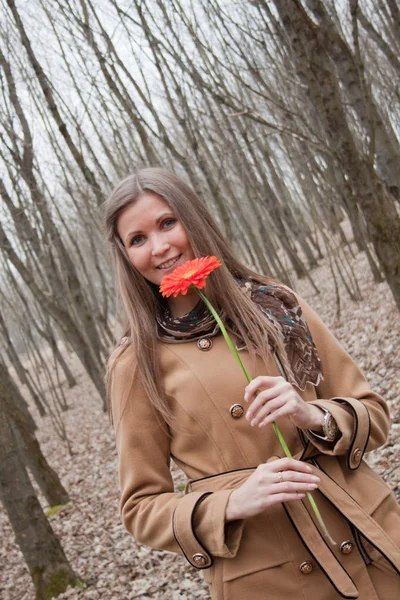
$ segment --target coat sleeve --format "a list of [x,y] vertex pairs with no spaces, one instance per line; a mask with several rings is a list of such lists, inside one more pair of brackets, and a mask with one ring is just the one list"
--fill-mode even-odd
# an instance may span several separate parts
[[321,360],[324,378],[316,388],[318,399],[310,403],[324,408],[331,412],[337,423],[340,433],[335,443],[323,441],[314,436],[310,432],[306,432],[307,437],[318,450],[328,455],[346,455],[348,467],[353,470],[358,467],[365,451],[370,451],[380,446],[386,441],[390,427],[390,420],[388,408],[384,400],[377,394],[371,390],[366,379],[358,367],[318,316],[303,299],[298,299]]
[[170,434],[168,426],[156,413],[149,401],[141,384],[136,362],[131,347],[127,349],[112,368],[110,394],[112,413],[119,459],[119,476],[121,493],[120,506],[121,519],[128,532],[140,542],[158,549],[182,553],[195,568],[209,568],[213,563],[213,556],[230,558],[236,555],[240,542],[243,525],[241,521],[225,523],[225,511],[231,490],[223,490],[215,492],[192,492],[185,495],[175,492],[170,471]]

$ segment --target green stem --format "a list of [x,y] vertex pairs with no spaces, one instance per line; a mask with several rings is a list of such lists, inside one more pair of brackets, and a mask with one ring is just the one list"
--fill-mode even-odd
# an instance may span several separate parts
[[232,353],[236,359],[243,371],[248,381],[250,383],[252,379],[246,368],[242,362],[234,345],[232,342],[220,317],[204,294],[195,286],[193,286],[196,291],[207,307],[217,322],[226,341]]
[[[236,348],[232,342],[220,317],[205,295],[195,286],[192,286],[203,301],[215,319],[219,326],[227,344],[244,373],[248,381],[251,382],[252,378],[243,363]],[[337,545],[330,535],[325,524],[315,501],[310,492],[306,492],[307,497],[325,536],[327,537],[332,544]],[[275,421],[272,425],[274,431],[283,449],[286,456],[292,459],[293,457]]]

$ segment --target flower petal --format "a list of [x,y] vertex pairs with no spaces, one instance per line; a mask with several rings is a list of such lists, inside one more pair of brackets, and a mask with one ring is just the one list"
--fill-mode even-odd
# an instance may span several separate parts
[[206,279],[211,272],[221,265],[220,261],[214,256],[198,258],[188,261],[182,265],[177,267],[173,272],[163,278],[160,287],[160,291],[164,297],[176,297],[180,294],[185,295],[192,284],[200,289],[206,285]]

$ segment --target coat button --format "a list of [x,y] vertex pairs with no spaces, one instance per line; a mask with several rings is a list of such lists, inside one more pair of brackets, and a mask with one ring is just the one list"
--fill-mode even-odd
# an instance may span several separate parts
[[350,540],[348,540],[341,543],[340,548],[341,553],[346,555],[351,553],[353,551],[354,545]]
[[192,560],[196,566],[201,567],[205,566],[207,563],[208,562],[206,556],[200,553],[197,553],[193,555]]
[[358,448],[356,448],[353,452],[353,453],[352,457],[354,461],[359,461],[362,453],[360,449]]
[[299,568],[302,574],[307,574],[311,573],[313,569],[313,565],[312,562],[308,561],[304,561],[300,566]]
[[241,418],[244,413],[244,409],[242,405],[238,404],[235,404],[231,406],[229,410],[232,417],[236,419]]
[[197,341],[197,345],[199,349],[203,351],[207,351],[211,349],[212,345],[212,341],[210,338],[206,337],[202,338],[201,338]]

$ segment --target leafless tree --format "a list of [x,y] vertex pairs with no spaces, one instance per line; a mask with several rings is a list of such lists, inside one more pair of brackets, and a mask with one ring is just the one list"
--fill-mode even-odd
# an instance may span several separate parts
[[21,454],[25,457],[30,453],[30,465],[47,497],[52,500],[64,502],[68,497],[57,478],[40,456],[40,449],[21,415],[15,408],[13,398],[18,391],[6,369],[4,363],[0,361],[0,497],[14,531],[17,542],[28,565],[35,588],[37,600],[46,600],[63,592],[70,585],[78,585],[78,579],[71,567],[41,507],[27,473]]

